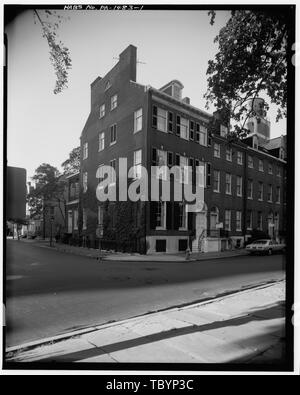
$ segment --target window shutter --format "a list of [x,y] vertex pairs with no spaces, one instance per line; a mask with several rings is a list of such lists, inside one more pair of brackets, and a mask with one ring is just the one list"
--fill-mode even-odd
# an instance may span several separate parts
[[206,165],[206,186],[211,186],[211,165],[212,164],[208,163]]
[[172,206],[171,202],[166,202],[166,226],[167,230],[171,230],[172,228]]
[[173,133],[173,114],[172,112],[168,112],[168,131],[172,133]]
[[179,229],[180,223],[179,224],[180,220],[180,209],[179,202],[174,202],[174,229],[177,230]]
[[152,122],[152,126],[155,128],[157,128],[157,106],[153,106]]
[[179,115],[177,115],[176,118],[176,135],[179,135],[180,137],[180,127],[181,119]]
[[190,136],[189,136],[191,140],[194,140],[194,121],[190,121]]

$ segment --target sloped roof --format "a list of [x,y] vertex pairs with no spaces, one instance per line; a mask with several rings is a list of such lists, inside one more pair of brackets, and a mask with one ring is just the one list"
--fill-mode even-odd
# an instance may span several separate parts
[[285,148],[286,142],[286,135],[271,139],[267,142],[264,144],[262,144],[262,147],[268,150],[273,150],[277,149],[281,147]]

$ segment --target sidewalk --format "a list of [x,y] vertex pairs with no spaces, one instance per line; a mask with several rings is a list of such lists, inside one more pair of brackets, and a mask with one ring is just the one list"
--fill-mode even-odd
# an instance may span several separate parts
[[[101,253],[101,259],[108,261],[131,261],[154,262],[186,262],[186,253],[169,254],[165,253],[160,255],[160,253],[144,255],[137,253],[127,253],[103,251]],[[59,251],[88,257],[96,259],[99,259],[100,254],[98,249],[78,247],[53,242],[53,247],[50,247],[50,242],[47,240],[32,240],[22,239],[21,242],[35,243],[46,248],[54,248]],[[192,253],[190,257],[189,261],[198,261],[222,258],[228,258],[246,255],[248,255],[245,249],[237,249],[237,250],[217,252],[200,253]]]
[[109,362],[113,363],[124,362],[207,363],[280,363],[284,353],[284,315],[285,281],[280,281],[275,283],[261,286],[235,293],[209,301],[199,303],[180,308],[174,308],[163,311],[62,335],[46,340],[8,349],[6,357],[6,362]]

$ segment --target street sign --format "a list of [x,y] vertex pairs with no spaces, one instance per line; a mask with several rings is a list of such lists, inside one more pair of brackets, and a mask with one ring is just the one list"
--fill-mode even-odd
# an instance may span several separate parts
[[103,226],[98,226],[96,229],[96,236],[99,238],[103,237]]

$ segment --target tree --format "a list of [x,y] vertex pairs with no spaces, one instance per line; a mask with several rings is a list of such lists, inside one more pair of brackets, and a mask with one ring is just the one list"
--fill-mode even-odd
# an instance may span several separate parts
[[[213,102],[220,112],[225,122],[229,119],[234,121],[234,131],[238,136],[246,132],[245,125],[247,121],[253,114],[253,101],[249,100],[256,98],[261,94],[267,94],[271,102],[277,105],[277,116],[276,121],[286,115],[287,99],[287,45],[288,31],[287,18],[284,13],[280,14],[271,11],[267,13],[258,11],[242,10],[232,11],[231,16],[227,23],[220,31],[214,41],[219,44],[219,51],[213,60],[209,60],[207,72],[208,78],[208,88],[204,96],[207,100],[206,107]],[[211,24],[215,23],[215,11],[210,11]],[[252,104],[247,108],[247,102]]]
[[60,210],[61,214],[63,218],[65,217],[60,204],[62,201],[64,204],[64,196],[65,182],[63,177],[59,173],[57,169],[49,164],[44,163],[36,169],[34,176],[33,175],[32,180],[36,182],[36,187],[30,191],[27,197],[27,200],[31,214],[31,218],[38,216],[45,216],[47,206],[52,205],[56,202]]
[[65,47],[62,41],[58,41],[57,35],[57,31],[64,18],[52,10],[38,11],[35,8],[34,13],[34,23],[40,23],[42,30],[42,35],[47,41],[49,48],[50,60],[54,68],[55,73],[56,77],[56,81],[54,90],[54,94],[60,93],[64,89],[67,87],[68,81],[68,71],[71,67],[71,61],[69,49]]
[[69,157],[66,161],[64,161],[61,165],[63,168],[63,174],[67,176],[78,172],[80,171],[80,146],[75,148],[70,152]]

